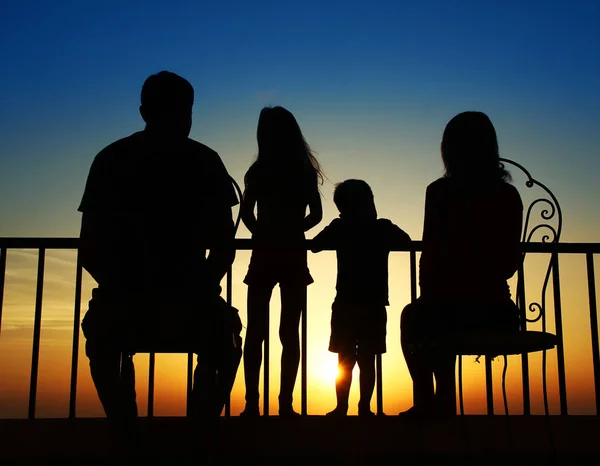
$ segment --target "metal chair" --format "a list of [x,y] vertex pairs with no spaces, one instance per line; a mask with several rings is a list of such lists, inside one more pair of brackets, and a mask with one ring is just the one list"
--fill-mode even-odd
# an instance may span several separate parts
[[[546,365],[547,361],[546,352],[555,347],[559,347],[559,357],[562,357],[562,339],[555,335],[546,331],[546,296],[551,275],[558,272],[557,256],[553,255],[549,261],[541,290],[541,303],[533,302],[526,306],[523,264],[525,257],[523,252],[523,261],[518,271],[516,301],[521,316],[521,329],[517,332],[491,332],[463,335],[452,338],[450,345],[458,357],[458,386],[460,414],[464,416],[464,408],[462,374],[462,356],[470,355],[485,358],[486,380],[486,391],[488,414],[494,414],[491,360],[501,355],[505,361],[502,376],[502,391],[505,412],[508,416],[508,405],[506,391],[506,377],[508,361],[507,355],[522,355],[524,382],[526,390],[524,411],[527,415],[529,410],[528,387],[528,361],[527,357],[529,353],[542,351],[542,377],[545,414],[549,415],[547,388]],[[562,228],[562,212],[558,201],[552,192],[543,184],[537,180],[521,165],[511,160],[500,158],[502,166],[510,164],[522,171],[526,177],[525,186],[528,188],[539,187],[545,192],[543,196],[532,201],[527,208],[523,227],[522,242],[527,243],[531,242],[535,235],[541,234],[541,243],[558,243]],[[527,323],[532,323],[541,321],[542,331],[527,330]],[[541,223],[536,224],[532,223],[532,214],[540,208]],[[538,313],[533,318],[527,318],[526,307],[528,311]],[[559,318],[556,323],[558,335],[562,335]],[[554,289],[555,300],[558,292]]]
[[[123,371],[130,370],[132,354],[149,353],[148,417],[153,417],[154,380],[155,364],[155,354],[159,353],[170,354],[188,354],[188,381],[187,385],[188,401],[192,386],[193,353],[197,354],[203,351],[202,343],[198,341],[198,336],[183,325],[170,321],[168,327],[160,328],[133,328],[123,340],[123,349],[121,353],[121,376],[126,376]],[[242,357],[242,342],[239,333],[232,332],[231,339],[231,354],[227,356],[232,358],[231,364],[235,366],[236,371]],[[232,296],[231,267],[226,277],[227,282],[226,289],[226,301],[223,305],[231,306]],[[240,203],[242,199],[242,192],[240,186],[231,176],[230,179]],[[234,226],[234,237],[237,232],[241,219],[241,209],[239,209]],[[226,415],[229,415],[229,400],[225,405]],[[233,385],[235,373],[231,375],[231,385]],[[189,413],[189,402],[187,412]]]

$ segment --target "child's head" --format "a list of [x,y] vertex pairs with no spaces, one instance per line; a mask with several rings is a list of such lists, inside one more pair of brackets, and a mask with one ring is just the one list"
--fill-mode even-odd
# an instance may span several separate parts
[[356,179],[350,179],[342,182],[337,185],[334,191],[334,202],[340,213],[340,217],[346,219],[363,221],[364,220],[373,220],[377,218],[377,213],[374,201],[374,196],[370,187],[365,181]]
[[280,168],[289,168],[289,172],[302,173],[298,168],[306,168],[316,174],[319,181],[323,181],[322,170],[311,149],[305,139],[293,114],[281,106],[264,107],[260,113],[257,130],[258,154],[257,162],[264,166],[276,166]]

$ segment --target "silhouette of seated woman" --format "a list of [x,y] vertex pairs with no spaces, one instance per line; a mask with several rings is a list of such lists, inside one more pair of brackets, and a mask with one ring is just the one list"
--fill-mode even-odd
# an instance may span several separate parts
[[445,175],[429,185],[426,192],[425,211],[419,281],[421,293],[419,299],[405,307],[401,316],[401,344],[408,368],[414,384],[414,406],[400,415],[456,415],[455,370],[456,355],[437,343],[462,333],[499,330],[519,330],[518,310],[511,297],[507,281],[516,271],[521,259],[519,249],[523,206],[518,191],[510,183],[510,174],[499,165],[499,153],[496,132],[489,118],[482,112],[464,112],[452,118],[445,128],[441,145],[442,158],[445,168]]
[[248,325],[244,350],[244,363],[246,394],[246,404],[241,416],[254,417],[259,416],[259,375],[262,358],[262,343],[267,337],[269,305],[273,289],[279,282],[281,298],[281,316],[279,332],[282,347],[279,416],[292,417],[298,415],[293,409],[292,397],[300,359],[299,324],[301,314],[305,307],[305,297],[307,286],[313,281],[307,266],[307,253],[305,243],[305,232],[317,225],[322,218],[322,205],[318,186],[323,178],[320,166],[307,143],[293,114],[283,107],[264,107],[260,114],[257,131],[258,156],[245,175],[245,189],[241,206],[242,220],[252,234],[254,246],[247,275],[244,280],[248,287],[247,307]]
[[[91,167],[79,210],[83,213],[80,240],[80,256],[83,266],[98,283],[82,323],[92,378],[107,416],[112,421],[130,421],[137,416],[135,385],[132,355],[127,355],[121,363],[122,344],[129,343],[132,329],[138,334],[166,328],[188,331],[206,343],[207,352],[215,351],[221,324],[225,325],[226,312],[217,315],[216,306],[223,310],[228,306],[219,306],[220,282],[235,257],[231,208],[237,201],[229,176],[218,154],[209,148],[188,138],[192,122],[193,88],[187,80],[173,73],[163,71],[149,77],[142,87],[140,112],[146,124],[145,129],[110,144],[96,156]],[[215,373],[211,357],[199,352],[192,399],[208,413],[213,388],[212,381],[201,383],[204,377]]]

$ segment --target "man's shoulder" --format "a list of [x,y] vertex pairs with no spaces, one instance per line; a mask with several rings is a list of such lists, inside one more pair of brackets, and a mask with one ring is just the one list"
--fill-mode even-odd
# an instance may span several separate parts
[[103,148],[95,157],[94,161],[98,163],[110,163],[116,160],[121,161],[125,154],[129,154],[134,150],[142,145],[143,141],[143,137],[142,132],[137,132],[117,140]]
[[193,139],[189,138],[187,140],[187,150],[189,155],[193,157],[197,157],[202,158],[206,161],[217,161],[221,162],[221,158],[217,152],[211,148]]

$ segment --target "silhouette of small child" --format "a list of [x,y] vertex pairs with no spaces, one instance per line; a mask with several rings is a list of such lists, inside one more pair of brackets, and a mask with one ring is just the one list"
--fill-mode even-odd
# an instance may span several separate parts
[[339,373],[336,383],[337,407],[327,416],[346,416],[353,369],[357,362],[360,369],[359,383],[360,387],[359,416],[373,416],[370,405],[375,383],[375,356],[386,352],[386,329],[388,297],[388,258],[390,250],[408,245],[410,236],[388,219],[378,219],[372,191],[368,184],[361,180],[349,179],[337,185],[334,194],[334,201],[340,213],[339,218],[335,219],[313,239],[312,252],[319,252],[325,249],[336,249],[338,269],[335,300],[332,306],[331,331],[329,351],[337,353]]

